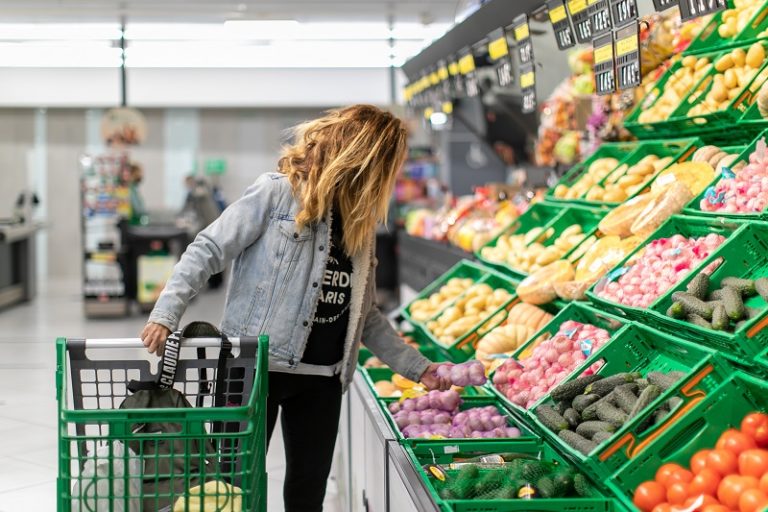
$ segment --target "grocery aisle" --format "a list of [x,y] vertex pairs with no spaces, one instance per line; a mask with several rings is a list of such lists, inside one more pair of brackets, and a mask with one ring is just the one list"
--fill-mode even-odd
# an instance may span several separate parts
[[[115,320],[84,320],[77,281],[48,282],[46,290],[40,290],[37,301],[0,313],[0,512],[13,512],[24,510],[39,512],[55,512],[57,456],[55,387],[53,381],[55,366],[54,342],[57,336],[115,337],[136,335],[143,325],[144,316]],[[274,440],[275,449],[270,450],[267,461],[269,476],[269,512],[282,511],[282,482],[284,475],[284,453],[278,424]],[[217,322],[224,303],[224,288],[204,293],[188,309],[185,318]],[[335,482],[330,479],[325,508],[330,512],[339,511]]]

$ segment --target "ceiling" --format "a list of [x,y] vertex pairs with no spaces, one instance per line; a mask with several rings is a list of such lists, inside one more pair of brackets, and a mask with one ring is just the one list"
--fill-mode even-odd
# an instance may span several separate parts
[[364,0],[334,0],[330,1],[292,0],[262,1],[258,0],[223,1],[207,0],[0,0],[0,18],[5,22],[69,22],[114,21],[125,15],[127,21],[141,22],[145,21],[212,23],[233,19],[294,19],[298,21],[382,21],[391,19],[401,22],[418,22],[428,24],[434,22],[451,22],[470,4],[478,2],[469,0],[392,0],[386,1]]

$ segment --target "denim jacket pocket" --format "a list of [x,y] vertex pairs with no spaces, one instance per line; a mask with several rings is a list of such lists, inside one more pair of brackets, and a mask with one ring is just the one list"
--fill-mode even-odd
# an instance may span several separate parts
[[304,226],[301,230],[297,229],[296,222],[292,219],[279,219],[274,222],[278,225],[280,235],[278,244],[277,255],[279,261],[287,262],[291,262],[299,260],[305,250],[305,246],[313,237],[313,230],[308,226]]

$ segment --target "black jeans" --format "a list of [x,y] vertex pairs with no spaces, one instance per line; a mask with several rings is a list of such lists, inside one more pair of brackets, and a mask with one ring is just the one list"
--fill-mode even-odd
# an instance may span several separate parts
[[327,482],[331,467],[340,416],[342,395],[339,377],[326,377],[269,372],[269,394],[267,402],[267,434],[270,441],[279,411],[281,409],[281,424],[286,456],[286,476],[283,489],[285,512],[322,512]]

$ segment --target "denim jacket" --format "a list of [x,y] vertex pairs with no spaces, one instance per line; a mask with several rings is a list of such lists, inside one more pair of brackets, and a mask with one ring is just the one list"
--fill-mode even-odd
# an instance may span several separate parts
[[287,178],[280,173],[268,173],[259,177],[240,199],[227,208],[218,219],[197,235],[180,259],[148,319],[175,331],[189,302],[212,274],[220,272],[234,260],[221,327],[222,331],[232,336],[252,336],[263,334],[269,335],[270,370],[308,374],[331,375],[338,373],[345,388],[351,380],[355,369],[361,340],[378,357],[395,371],[417,382],[430,362],[417,351],[404,343],[375,304],[375,262],[372,238],[365,250],[352,258],[353,270],[351,287],[350,314],[342,361],[336,367],[323,367],[300,363],[311,330],[329,252],[331,215],[321,221],[298,230],[294,221],[298,206]]

